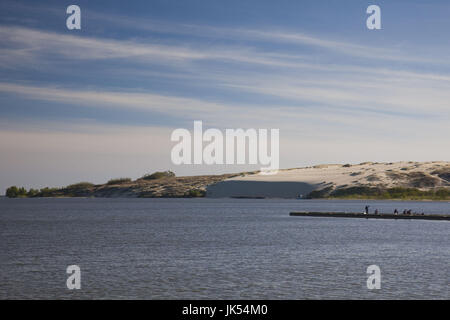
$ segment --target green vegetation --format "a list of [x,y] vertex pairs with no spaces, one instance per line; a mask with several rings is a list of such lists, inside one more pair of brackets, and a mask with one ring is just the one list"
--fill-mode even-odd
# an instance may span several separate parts
[[186,195],[186,197],[205,197],[206,193],[204,190],[196,189],[191,189]]
[[10,198],[27,197],[45,197],[54,196],[55,192],[59,190],[61,190],[57,188],[44,188],[39,190],[31,188],[28,192],[24,187],[19,188],[15,186],[10,186],[6,191],[6,196]]
[[27,197],[34,197],[38,196],[39,192],[39,190],[31,188],[27,193]]
[[56,188],[50,188],[47,187],[40,189],[39,194],[36,196],[41,197],[51,197],[55,195],[60,189]]
[[31,188],[27,191],[24,187],[18,188],[15,186],[9,187],[6,191],[6,196],[10,198],[27,197],[44,197],[67,196],[83,196],[87,194],[94,185],[94,184],[87,182],[81,182],[79,183],[70,185],[64,188],[50,188],[46,187],[39,190]]
[[175,177],[175,173],[174,173],[171,171],[165,171],[163,172],[155,172],[151,174],[146,174],[142,177],[139,179],[146,180],[153,180],[165,178]]
[[319,190],[315,190],[309,193],[306,197],[307,199],[324,198],[328,197],[332,190],[333,190],[333,186],[329,186]]
[[435,187],[440,184],[440,180],[436,177],[423,172],[402,172],[390,171],[385,174],[393,180],[402,181],[409,184],[412,188],[420,188]]
[[133,180],[130,178],[116,178],[114,179],[110,179],[107,183],[107,185],[115,185],[129,183]]
[[73,184],[61,189],[63,195],[66,196],[79,197],[88,196],[95,185],[93,183],[87,182],[78,182],[80,183]]
[[80,183],[73,184],[66,187],[64,188],[67,189],[82,189],[89,188],[94,186],[94,184],[89,182],[78,182]]
[[26,189],[22,187],[20,188],[19,188],[16,186],[10,186],[6,191],[6,196],[10,198],[25,197],[27,197],[27,193]]
[[388,199],[411,200],[450,200],[450,188],[442,188],[424,191],[416,188],[389,188],[383,189],[383,188],[360,186],[362,187],[353,187],[338,189],[331,191],[330,187],[320,190],[311,192],[308,196],[308,198],[327,198],[350,199],[377,199],[384,200]]

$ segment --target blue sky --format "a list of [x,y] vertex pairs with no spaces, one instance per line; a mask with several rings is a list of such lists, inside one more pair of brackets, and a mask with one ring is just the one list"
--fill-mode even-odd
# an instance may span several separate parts
[[[205,127],[226,128],[280,128],[280,161],[282,168],[322,163],[413,160],[449,160],[450,80],[450,46],[448,39],[450,4],[446,1],[131,1],[4,1],[0,6],[0,190],[13,184],[37,187],[49,185],[61,186],[83,180],[99,183],[112,177],[125,176],[136,178],[149,171],[171,169],[180,175],[231,172],[256,168],[243,166],[173,166],[170,161],[170,132],[179,127],[191,129],[194,120],[202,120]],[[367,30],[365,10],[371,3],[381,6],[382,30]],[[82,30],[66,29],[66,9],[72,3],[81,7]]]

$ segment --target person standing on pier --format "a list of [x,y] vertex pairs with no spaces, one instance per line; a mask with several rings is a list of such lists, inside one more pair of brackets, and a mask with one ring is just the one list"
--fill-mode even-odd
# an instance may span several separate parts
[[369,207],[371,206],[366,205],[365,208],[365,214],[369,214]]

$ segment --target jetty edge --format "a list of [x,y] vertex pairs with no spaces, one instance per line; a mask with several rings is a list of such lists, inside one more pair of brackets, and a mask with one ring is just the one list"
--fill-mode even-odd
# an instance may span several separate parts
[[450,214],[431,214],[427,215],[415,214],[409,215],[384,213],[374,214],[369,214],[350,212],[290,212],[289,215],[292,216],[315,217],[325,217],[348,218],[354,218],[377,219],[403,219],[410,220],[414,219],[421,220],[445,220],[450,221]]

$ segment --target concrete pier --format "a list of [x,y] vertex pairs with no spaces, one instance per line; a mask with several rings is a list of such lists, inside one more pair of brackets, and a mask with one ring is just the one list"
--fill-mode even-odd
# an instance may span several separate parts
[[399,214],[398,215],[385,213],[373,214],[356,213],[348,212],[290,212],[290,216],[316,217],[326,217],[349,218],[355,218],[378,219],[405,219],[409,220],[413,219],[428,220],[445,220],[450,221],[450,214],[430,214],[426,215],[416,214],[407,215]]

